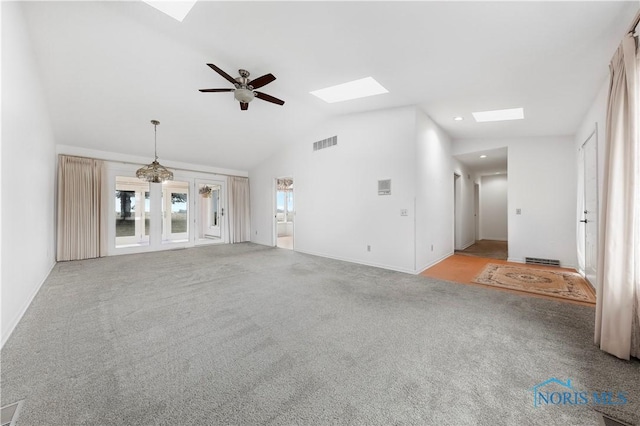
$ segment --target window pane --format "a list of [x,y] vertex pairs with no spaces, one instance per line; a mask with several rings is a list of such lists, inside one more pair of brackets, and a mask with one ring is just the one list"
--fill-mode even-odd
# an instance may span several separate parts
[[151,212],[150,211],[150,194],[148,191],[144,193],[145,197],[144,203],[145,205],[145,212],[144,218],[145,228],[145,235],[147,236],[149,235],[150,223]]
[[140,180],[134,177],[117,176],[116,178],[115,193],[115,219],[115,243],[116,247],[134,245],[147,244],[149,239],[145,225],[148,219],[147,214],[148,210],[147,205],[148,201],[149,183]]
[[189,182],[172,181],[163,183],[163,241],[187,241],[189,237],[188,235],[189,231]]
[[277,191],[277,221],[280,222],[285,222],[285,192],[283,191]]
[[122,191],[116,190],[115,197],[116,195],[116,237],[131,236],[135,236],[135,191]]
[[188,193],[172,193],[171,224],[172,233],[183,233],[187,232],[188,228],[187,219],[187,209]]
[[212,209],[211,226],[218,226],[219,216],[220,215],[219,208],[219,191],[220,190],[216,189],[212,191],[211,197]]

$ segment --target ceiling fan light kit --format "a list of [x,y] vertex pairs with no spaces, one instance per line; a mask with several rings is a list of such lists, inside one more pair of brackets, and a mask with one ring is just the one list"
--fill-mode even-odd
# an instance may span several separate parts
[[247,103],[251,102],[254,98],[255,96],[254,92],[248,89],[240,88],[234,91],[234,98],[240,102]]
[[234,85],[234,88],[206,89],[200,89],[199,92],[234,92],[234,98],[239,101],[241,110],[247,110],[249,104],[255,97],[265,101],[279,105],[283,105],[284,101],[274,97],[254,90],[270,83],[277,78],[271,74],[267,74],[252,80],[249,78],[250,74],[248,70],[241,69],[238,71],[240,76],[235,78],[232,77],[214,64],[206,64],[212,69],[228,81]]

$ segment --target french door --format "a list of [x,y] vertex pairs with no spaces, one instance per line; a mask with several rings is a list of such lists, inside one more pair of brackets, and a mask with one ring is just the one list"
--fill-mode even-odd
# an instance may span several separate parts
[[224,181],[206,180],[198,180],[196,184],[198,195],[196,202],[197,220],[197,243],[201,244],[206,243],[226,242],[227,238],[226,231],[226,215],[225,211],[226,201],[225,192],[226,184]]
[[171,247],[189,247],[202,244],[228,243],[229,239],[227,215],[226,177],[207,178],[205,173],[194,173],[176,174],[174,180],[161,183],[149,183],[134,177],[135,168],[117,165],[108,171],[106,205],[105,212],[109,218],[106,226],[107,246],[107,255],[132,253],[161,250]]

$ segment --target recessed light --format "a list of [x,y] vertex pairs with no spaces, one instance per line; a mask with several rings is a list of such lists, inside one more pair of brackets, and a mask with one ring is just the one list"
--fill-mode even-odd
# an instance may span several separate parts
[[480,155],[480,157],[481,159],[486,158],[487,158],[487,155]]
[[494,173],[497,175],[502,174],[499,172]]
[[168,1],[143,0],[144,2],[160,11],[177,20],[181,23],[183,20],[195,4],[196,0]]
[[328,103],[333,103],[381,94],[389,92],[383,86],[370,76],[365,78],[337,85],[310,92],[314,96],[318,97]]
[[452,119],[455,121],[460,121],[464,120],[464,118],[460,116],[457,116]]
[[495,110],[490,111],[474,112],[472,114],[476,122],[480,122],[501,121],[511,120],[524,119],[524,115],[523,108],[515,108],[511,109]]

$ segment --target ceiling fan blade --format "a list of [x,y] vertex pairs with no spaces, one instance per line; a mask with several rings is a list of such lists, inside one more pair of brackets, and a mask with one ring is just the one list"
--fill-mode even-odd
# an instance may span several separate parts
[[271,74],[267,74],[252,80],[251,80],[249,84],[255,89],[262,87],[268,84],[276,79],[276,77]]
[[259,92],[255,91],[257,92],[254,92],[256,97],[263,100],[280,105],[282,105],[285,103],[284,101],[269,95]]
[[249,104],[248,103],[240,102],[240,107],[242,111],[243,109],[243,111],[248,109]]
[[230,88],[228,89],[224,89],[220,88],[222,89],[199,89],[200,92],[231,92],[235,90],[235,89]]
[[208,63],[207,65],[227,80],[233,84],[237,84],[237,81],[232,77],[221,69],[215,65],[213,64]]

